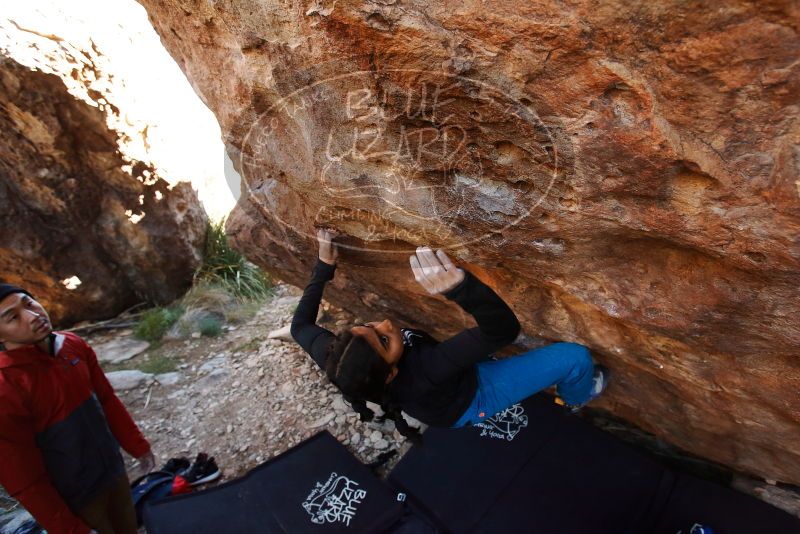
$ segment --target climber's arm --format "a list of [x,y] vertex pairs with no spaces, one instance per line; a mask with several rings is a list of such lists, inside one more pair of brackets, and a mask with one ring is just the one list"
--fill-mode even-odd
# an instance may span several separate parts
[[514,341],[521,330],[521,326],[515,314],[503,300],[489,287],[468,271],[462,283],[450,290],[442,293],[447,298],[457,303],[475,318],[478,326],[469,328],[438,344],[428,367],[432,379],[444,379],[469,367],[480,361],[485,360],[494,352]]
[[319,257],[313,269],[312,276],[298,304],[293,317],[290,330],[292,336],[323,370],[325,365],[325,357],[329,343],[335,336],[332,332],[315,324],[320,303],[326,282],[334,277],[338,253],[335,245],[330,242],[335,233],[320,229],[317,234],[320,245],[320,252]]
[[416,280],[432,294],[441,293],[447,298],[456,302],[475,318],[478,326],[467,329],[437,345],[435,355],[425,362],[432,380],[443,380],[488,357],[493,352],[514,341],[521,329],[521,325],[513,312],[503,300],[489,287],[472,274],[454,265],[444,252],[439,249],[435,255],[428,247],[417,249],[417,255],[410,258],[412,269]]

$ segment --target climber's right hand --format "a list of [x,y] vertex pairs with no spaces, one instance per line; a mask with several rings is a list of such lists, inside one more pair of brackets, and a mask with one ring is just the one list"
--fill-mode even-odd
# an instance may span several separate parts
[[442,249],[438,249],[435,254],[430,247],[417,247],[416,253],[409,258],[414,277],[430,294],[436,294],[448,291],[460,283],[465,277],[464,271],[455,265]]

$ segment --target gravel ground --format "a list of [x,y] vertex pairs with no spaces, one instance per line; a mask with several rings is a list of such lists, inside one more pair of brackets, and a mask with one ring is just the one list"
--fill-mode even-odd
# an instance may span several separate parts
[[[275,295],[251,320],[216,338],[203,338],[167,342],[159,348],[160,353],[179,360],[177,383],[165,386],[152,379],[144,380],[140,386],[118,393],[133,417],[153,446],[159,464],[171,457],[183,456],[192,457],[201,451],[214,456],[226,479],[234,478],[322,430],[329,431],[364,463],[372,462],[382,452],[398,450],[398,454],[381,470],[384,474],[411,445],[395,431],[393,421],[363,423],[302,348],[294,342],[267,338],[269,332],[290,324],[294,309],[302,292],[293,286],[278,284]],[[324,302],[319,323],[328,328],[349,324],[358,319]],[[145,353],[130,361],[127,367],[135,367],[137,359],[148,358]],[[104,338],[94,338],[90,343],[102,343]]]

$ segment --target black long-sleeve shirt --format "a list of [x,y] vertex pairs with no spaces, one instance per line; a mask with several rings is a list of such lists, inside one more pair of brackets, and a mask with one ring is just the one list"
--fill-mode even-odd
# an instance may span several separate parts
[[[424,331],[402,328],[404,351],[398,363],[398,374],[389,386],[391,395],[406,413],[427,424],[434,426],[450,426],[457,421],[472,401],[477,389],[476,362],[488,359],[493,352],[514,341],[521,329],[520,323],[511,309],[494,291],[465,269],[465,280],[442,295],[458,304],[476,319],[477,324],[442,342],[436,340]],[[298,305],[292,321],[291,335],[312,357],[319,366],[324,368],[327,348],[334,337],[333,333],[315,324],[325,282],[333,278],[336,266],[328,264],[318,259],[311,278]]]

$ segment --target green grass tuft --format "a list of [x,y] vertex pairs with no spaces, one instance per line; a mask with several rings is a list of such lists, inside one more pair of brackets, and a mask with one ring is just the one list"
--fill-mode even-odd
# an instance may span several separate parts
[[261,300],[271,295],[273,284],[268,275],[262,271],[254,264],[248,261],[238,252],[230,246],[225,229],[225,220],[214,223],[209,223],[204,250],[203,264],[195,275],[195,281],[205,282],[222,286],[239,298]]
[[150,355],[148,359],[140,364],[138,367],[142,372],[154,374],[161,374],[175,371],[177,368],[177,363],[175,359],[158,352]]
[[208,316],[203,318],[199,321],[198,325],[200,333],[204,336],[215,337],[222,333],[222,322],[217,318],[212,316]]
[[175,322],[180,318],[184,310],[180,307],[169,307],[171,308],[156,307],[144,313],[138,322],[134,329],[135,336],[146,341],[153,343],[158,342]]

